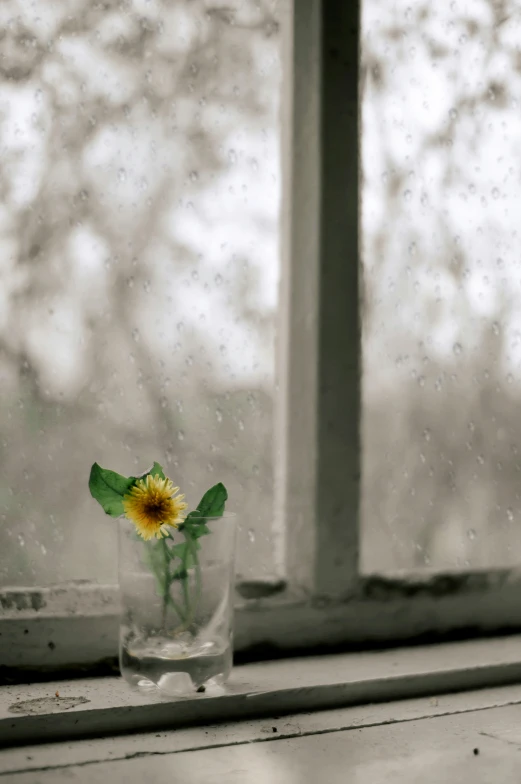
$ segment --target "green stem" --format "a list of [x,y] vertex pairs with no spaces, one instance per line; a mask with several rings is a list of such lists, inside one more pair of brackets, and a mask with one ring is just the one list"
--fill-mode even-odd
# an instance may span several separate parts
[[[183,557],[183,577],[181,578],[185,608],[185,616],[181,625],[177,627],[174,633],[180,633],[187,630],[193,622],[200,599],[202,589],[201,570],[197,555],[197,550],[191,537],[185,533],[185,540],[187,545]],[[193,604],[190,599],[189,582],[189,576],[187,572],[186,565],[187,558],[189,553],[192,555],[195,567],[196,591],[195,601]]]
[[166,622],[168,603],[169,603],[170,587],[169,556],[166,542],[163,538],[161,541],[164,561],[164,569],[163,582],[162,627],[164,631],[166,628]]
[[172,597],[170,591],[172,580],[170,573],[170,554],[165,539],[161,539],[164,558],[164,574],[163,591],[162,622],[162,626],[163,630],[166,630],[166,625],[167,609],[169,604],[173,607],[179,617],[180,621],[184,623],[185,617],[181,608]]
[[192,540],[192,550],[194,561],[195,567],[196,587],[196,591],[195,606],[193,610],[194,618],[201,598],[202,590],[202,584],[201,567],[198,558],[197,554],[197,550]]

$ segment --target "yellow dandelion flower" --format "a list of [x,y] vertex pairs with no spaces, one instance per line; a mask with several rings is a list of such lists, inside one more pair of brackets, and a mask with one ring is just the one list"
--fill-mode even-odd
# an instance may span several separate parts
[[143,479],[139,479],[129,492],[123,497],[123,505],[126,517],[134,523],[139,533],[144,540],[148,540],[154,537],[160,539],[168,534],[169,527],[177,527],[184,519],[183,512],[187,506],[183,499],[185,495],[179,494],[179,488],[174,486],[170,479],[157,476],[148,475]]

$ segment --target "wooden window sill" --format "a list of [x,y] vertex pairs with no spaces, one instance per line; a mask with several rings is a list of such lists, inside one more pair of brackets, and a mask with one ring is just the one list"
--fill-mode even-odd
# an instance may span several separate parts
[[0,687],[0,746],[7,747],[18,745],[178,728],[244,719],[253,719],[343,708],[350,706],[422,697],[434,699],[435,695],[521,683],[521,636],[507,637],[367,652],[304,657],[248,664],[235,667],[226,689],[217,693],[194,694],[174,701],[136,693],[119,677],[92,678]]

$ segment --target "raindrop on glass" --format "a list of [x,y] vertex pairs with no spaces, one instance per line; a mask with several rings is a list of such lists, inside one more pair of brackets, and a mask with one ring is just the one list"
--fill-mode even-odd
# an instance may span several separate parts
[[475,529],[472,528],[467,530],[467,538],[472,541],[475,540],[477,535]]

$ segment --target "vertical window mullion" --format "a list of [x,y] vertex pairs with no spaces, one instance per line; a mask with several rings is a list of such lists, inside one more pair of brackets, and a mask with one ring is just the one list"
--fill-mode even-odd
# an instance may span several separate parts
[[358,222],[358,6],[338,0],[298,0],[293,7],[293,17],[285,47],[285,73],[292,86],[292,96],[284,95],[287,108],[283,124],[283,233],[281,298],[278,353],[280,388],[277,419],[278,452],[277,457],[277,509],[286,526],[285,557],[289,583],[317,594],[346,595],[358,580],[358,523],[360,484],[360,430],[361,356],[358,281],[359,259]]

